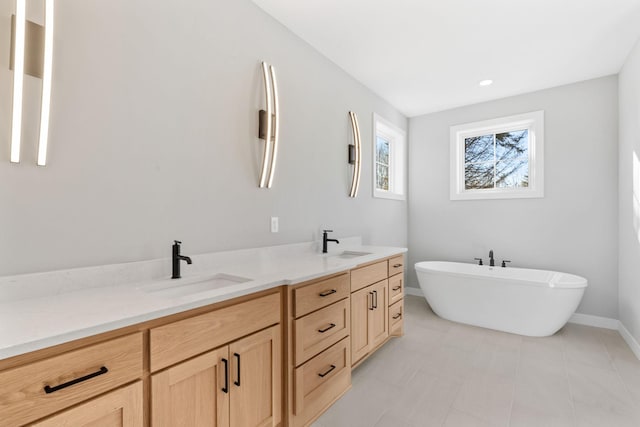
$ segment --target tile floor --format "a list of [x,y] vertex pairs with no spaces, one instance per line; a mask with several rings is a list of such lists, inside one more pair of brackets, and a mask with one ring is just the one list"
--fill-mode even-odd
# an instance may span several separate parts
[[459,427],[475,426],[636,427],[640,427],[640,362],[616,331],[569,324],[552,337],[530,338],[450,322],[437,317],[430,309],[422,297],[408,296],[405,301],[405,337],[391,340],[353,372],[353,388],[314,423],[314,427],[402,426],[421,427],[436,426]]

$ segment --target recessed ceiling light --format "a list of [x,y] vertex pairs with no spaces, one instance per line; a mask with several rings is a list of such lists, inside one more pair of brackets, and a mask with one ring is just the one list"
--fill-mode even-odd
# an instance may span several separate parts
[[493,82],[493,80],[487,79],[479,82],[479,85],[482,86],[488,86],[492,84]]

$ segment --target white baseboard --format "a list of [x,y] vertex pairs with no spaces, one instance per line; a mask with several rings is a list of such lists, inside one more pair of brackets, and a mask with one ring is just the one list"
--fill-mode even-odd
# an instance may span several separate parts
[[618,330],[621,335],[632,351],[640,361],[640,344],[636,340],[621,322],[619,322],[619,326]]
[[616,319],[578,313],[574,313],[569,320],[569,323],[571,323],[590,326],[608,329],[617,330],[619,329],[619,321]]
[[406,286],[405,289],[405,293],[406,295],[410,295],[424,297],[424,295],[421,289],[419,288],[412,287]]

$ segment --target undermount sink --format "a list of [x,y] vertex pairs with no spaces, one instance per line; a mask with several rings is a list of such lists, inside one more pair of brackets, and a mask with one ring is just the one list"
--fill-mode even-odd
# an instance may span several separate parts
[[363,256],[372,254],[370,253],[372,252],[368,252],[348,251],[344,251],[338,254],[332,256],[344,259],[349,259]]
[[196,277],[166,280],[161,282],[144,286],[140,288],[142,291],[165,297],[180,297],[228,287],[250,281],[251,279],[243,277],[220,273],[209,277]]

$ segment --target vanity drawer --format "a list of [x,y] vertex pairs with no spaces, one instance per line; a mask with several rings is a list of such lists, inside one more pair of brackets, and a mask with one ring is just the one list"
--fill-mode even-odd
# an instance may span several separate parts
[[404,259],[403,255],[399,255],[388,260],[388,272],[389,276],[392,276],[404,272]]
[[383,261],[356,269],[351,271],[351,293],[372,284],[378,282],[387,278],[387,269],[388,271],[387,261]]
[[22,425],[63,409],[141,377],[143,368],[143,347],[142,332],[86,347],[6,371],[0,372],[0,425]]
[[403,284],[404,280],[403,275],[397,275],[389,278],[389,306],[397,302],[403,298],[404,292],[404,286]]
[[350,306],[349,299],[344,299],[327,307],[296,320],[294,324],[295,356],[295,366],[299,365],[343,338],[349,335],[350,315]]
[[155,328],[150,330],[150,363],[152,372],[169,366],[230,342],[236,339],[280,322],[280,316],[281,302],[280,293],[276,293],[243,302],[200,315]]
[[324,280],[295,289],[294,294],[294,315],[297,318],[331,304],[349,296],[349,274],[346,273],[339,276]]
[[301,366],[294,370],[294,412],[296,416],[301,416],[302,424],[323,410],[349,388],[351,376],[349,347],[349,339],[345,338]]
[[404,311],[403,306],[403,299],[389,306],[389,327],[390,335],[402,335]]

